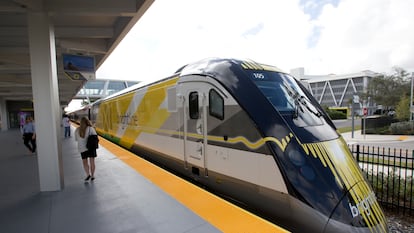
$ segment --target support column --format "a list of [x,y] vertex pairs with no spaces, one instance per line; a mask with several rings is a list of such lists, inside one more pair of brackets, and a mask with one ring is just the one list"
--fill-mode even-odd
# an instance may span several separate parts
[[60,131],[60,119],[59,112],[60,112],[59,101],[55,42],[54,33],[54,29],[46,12],[28,12],[28,26],[30,50],[32,84],[35,122],[37,138],[37,155],[39,171],[40,191],[60,191],[63,187],[63,170]]
[[1,126],[0,124],[1,131],[7,131],[9,127],[8,117],[7,114],[6,101],[2,98],[0,98],[0,118]]

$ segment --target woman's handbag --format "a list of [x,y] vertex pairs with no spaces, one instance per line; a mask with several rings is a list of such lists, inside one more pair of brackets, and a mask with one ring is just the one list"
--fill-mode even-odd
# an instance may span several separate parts
[[95,150],[99,148],[99,142],[98,135],[94,134],[90,134],[90,127],[89,129],[89,135],[87,139],[87,143],[86,145],[87,149],[91,151]]

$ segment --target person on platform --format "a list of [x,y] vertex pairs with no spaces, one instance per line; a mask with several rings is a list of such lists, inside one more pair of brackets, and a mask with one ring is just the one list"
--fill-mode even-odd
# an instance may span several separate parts
[[70,122],[69,118],[65,113],[64,117],[63,115],[62,124],[64,128],[64,137],[66,138],[71,136],[70,127]]
[[86,146],[88,137],[90,135],[95,135],[97,134],[91,123],[87,117],[82,117],[80,122],[80,126],[75,130],[75,139],[78,143],[78,150],[81,155],[83,166],[86,176],[85,181],[94,180],[95,178],[94,174],[95,172],[95,159],[97,155],[96,150],[88,150]]
[[35,126],[33,122],[33,118],[30,116],[26,116],[26,121],[22,129],[24,144],[30,151],[31,153],[35,153],[36,151],[36,135]]

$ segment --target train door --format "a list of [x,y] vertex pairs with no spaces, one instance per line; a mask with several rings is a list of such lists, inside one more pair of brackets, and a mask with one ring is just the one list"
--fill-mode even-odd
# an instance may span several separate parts
[[[184,155],[185,165],[192,170],[192,174],[200,176],[202,171],[206,177],[208,168],[206,162],[207,131],[206,133],[207,125],[207,101],[206,92],[201,83],[184,83],[180,85],[180,92],[184,99],[183,117],[184,119]],[[191,168],[187,166],[190,164]]]

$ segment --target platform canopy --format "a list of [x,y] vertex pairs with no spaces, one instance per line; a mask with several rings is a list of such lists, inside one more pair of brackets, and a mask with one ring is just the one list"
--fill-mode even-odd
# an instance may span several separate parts
[[[64,73],[64,60],[62,55],[73,55],[92,59],[97,70],[115,48],[151,5],[155,0],[0,0],[0,98],[7,100],[32,100],[31,69],[28,29],[28,12],[42,11],[47,12],[54,26],[60,104],[64,106],[68,104],[77,93],[85,82],[85,78],[80,78],[76,75],[72,76]],[[86,78],[94,79],[93,75]]]

